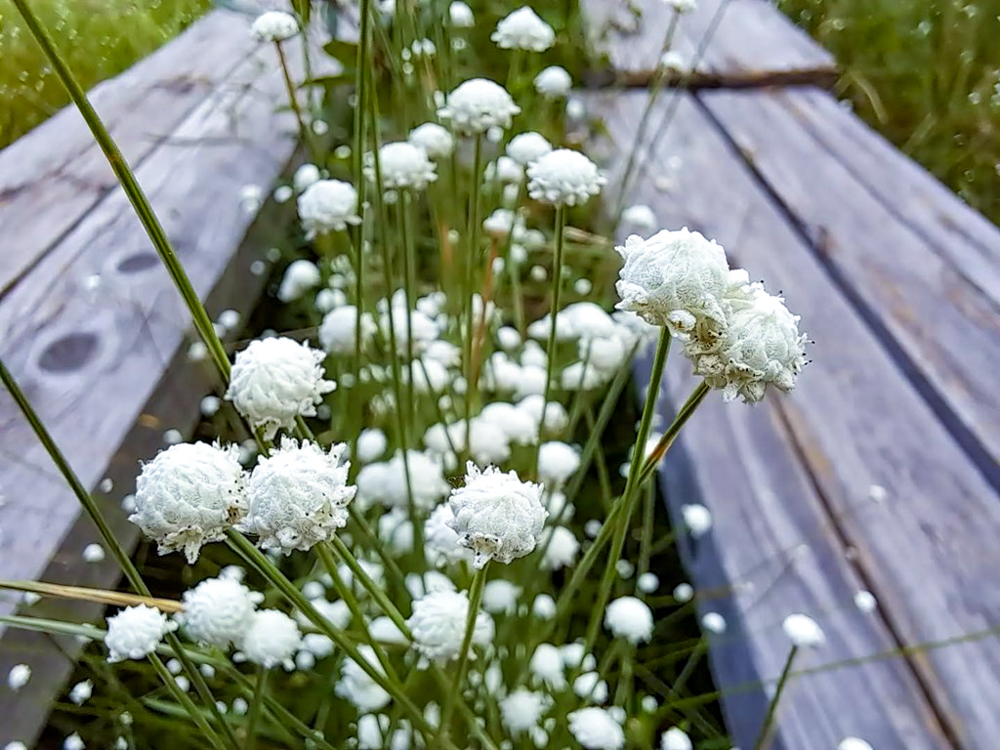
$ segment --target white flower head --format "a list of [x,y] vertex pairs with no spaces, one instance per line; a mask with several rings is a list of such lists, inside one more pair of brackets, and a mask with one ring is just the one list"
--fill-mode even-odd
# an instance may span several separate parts
[[662,231],[645,240],[636,235],[628,237],[624,245],[616,248],[624,260],[616,287],[622,301],[616,305],[617,309],[635,312],[652,325],[667,327],[674,336],[684,340],[695,333],[715,337],[726,324],[723,300],[729,285],[729,268],[723,247],[686,228],[676,231]]
[[587,707],[570,713],[568,716],[570,732],[580,745],[587,750],[619,750],[624,747],[625,737],[623,729],[607,709],[596,707]]
[[7,680],[8,685],[12,691],[17,692],[21,690],[30,680],[32,674],[32,670],[30,666],[24,663],[20,663],[15,665],[9,670]]
[[301,298],[310,290],[319,285],[321,281],[321,273],[315,263],[306,259],[297,259],[288,265],[282,278],[277,294],[278,299],[283,302],[288,303]]
[[[430,159],[426,150],[407,141],[400,141],[382,145],[378,152],[379,169],[383,188],[392,189],[392,188],[422,190],[431,182],[437,181],[436,165]],[[364,172],[369,181],[375,182],[377,177],[374,156],[370,153],[366,154]]]
[[332,231],[343,231],[350,225],[357,225],[362,222],[358,212],[358,195],[354,186],[344,181],[327,179],[320,179],[313,182],[307,186],[298,198],[298,212],[308,240],[319,234]]
[[491,38],[501,49],[517,49],[540,52],[544,51],[552,46],[555,40],[555,35],[551,26],[544,21],[528,6],[523,6],[499,21],[495,31],[491,34]]
[[91,698],[93,694],[93,682],[90,680],[84,680],[75,684],[69,693],[70,700],[77,705],[81,705]]
[[802,648],[816,647],[824,643],[826,639],[825,634],[820,626],[811,618],[803,614],[793,614],[786,617],[782,623],[782,627],[785,633],[794,646]]
[[321,364],[326,354],[288,337],[274,337],[252,341],[248,347],[237,354],[232,368],[230,385],[225,395],[253,427],[262,427],[267,440],[273,438],[279,428],[293,429],[297,416],[316,416],[316,405],[322,402],[324,394],[336,389],[336,383],[323,378],[324,370]]
[[426,521],[424,527],[424,545],[428,560],[437,565],[453,564],[464,561],[471,564],[473,556],[471,550],[459,544],[459,536],[451,525],[454,521],[454,514],[449,503],[444,502],[433,509]]
[[537,132],[529,131],[514,136],[507,145],[506,153],[509,157],[522,166],[526,166],[530,163],[540,158],[553,150],[550,142]]
[[410,143],[422,149],[432,158],[438,159],[448,157],[454,149],[454,140],[452,134],[445,128],[437,123],[427,122],[411,130],[408,139]]
[[634,645],[644,641],[648,642],[652,637],[654,624],[652,613],[648,605],[636,597],[628,596],[623,596],[609,603],[605,611],[604,623],[614,636],[625,639]]
[[549,570],[558,570],[566,566],[570,566],[574,564],[580,545],[579,541],[571,530],[563,526],[556,526],[549,531],[550,536],[542,560],[542,568]]
[[128,607],[111,617],[107,618],[107,631],[104,638],[104,642],[109,651],[108,662],[112,663],[129,659],[142,659],[154,651],[165,635],[178,627],[177,623],[169,621],[164,613],[155,608],[144,605]]
[[[423,659],[436,662],[440,665],[459,657],[469,614],[469,601],[466,593],[443,590],[431,592],[413,602],[412,615],[406,622],[414,638],[414,646]],[[476,616],[471,645],[485,647],[492,642],[494,635],[494,622],[486,612],[479,612]],[[474,653],[470,651],[469,658],[474,657]]]
[[302,640],[301,634],[294,620],[286,614],[278,610],[268,609],[255,612],[248,623],[241,646],[242,652],[249,662],[268,668],[280,665],[291,665],[294,654],[300,647]]
[[[320,343],[327,353],[343,356],[354,356],[356,349],[357,321],[358,310],[354,305],[345,305],[329,311],[324,317],[320,325],[318,335]],[[377,332],[378,328],[370,313],[362,313],[361,320],[361,332],[362,348],[368,345]]]
[[226,529],[242,518],[246,511],[243,495],[246,479],[244,470],[238,459],[239,446],[222,447],[201,442],[173,445],[162,451],[150,462],[144,465],[137,480],[134,501],[135,509],[128,519],[157,542],[160,555],[172,551],[183,551],[189,563],[195,563],[202,545],[224,538]]
[[527,174],[529,178],[528,189],[529,195],[536,200],[556,205],[574,205],[586,203],[589,199],[599,193],[606,180],[594,163],[582,153],[569,149],[557,149],[546,154],[528,165]]
[[579,451],[575,447],[559,441],[550,441],[541,445],[538,454],[538,469],[539,477],[547,487],[558,489],[579,469],[581,462]]
[[695,539],[699,538],[709,531],[713,524],[713,518],[709,509],[702,505],[698,504],[685,504],[681,506],[681,512],[684,523],[687,528],[690,535]]
[[345,527],[348,515],[346,508],[358,489],[347,484],[350,462],[342,462],[341,457],[346,449],[346,444],[334,444],[327,453],[316,443],[304,441],[301,445],[293,439],[284,438],[280,447],[267,456],[260,458],[250,477],[247,488],[249,506],[247,516],[242,526],[243,530],[258,535],[262,549],[278,549],[287,554],[294,550],[308,550],[318,542],[330,540],[338,528]]
[[305,163],[298,167],[294,173],[292,182],[295,192],[300,193],[304,192],[307,188],[321,179],[322,175],[319,167],[311,163]]
[[475,24],[475,20],[473,12],[467,3],[457,0],[449,5],[449,17],[452,25],[456,28],[472,28]]
[[658,224],[656,216],[652,209],[647,204],[636,204],[628,207],[623,210],[621,217],[622,224],[631,228],[645,233],[652,232]]
[[569,93],[572,87],[572,79],[569,73],[561,66],[550,66],[542,70],[534,79],[534,85],[537,91],[545,97],[552,99],[564,97]]
[[259,41],[279,42],[290,38],[299,33],[299,26],[295,17],[288,13],[281,11],[268,11],[258,16],[251,25],[250,32],[253,37]]
[[529,732],[538,727],[542,716],[548,709],[551,704],[551,698],[543,693],[520,688],[514,691],[502,699],[499,703],[501,714],[501,721],[511,734],[516,737],[524,733]]
[[[355,706],[362,713],[377,711],[389,704],[391,697],[354,659],[346,658],[341,669],[341,678],[335,686],[334,692]],[[378,672],[383,673],[373,648],[365,643],[357,646],[360,654],[370,667]]]
[[689,737],[684,731],[677,727],[672,727],[661,734],[660,746],[660,750],[693,750],[693,746]]
[[492,614],[512,614],[516,611],[518,598],[522,591],[520,587],[504,579],[494,579],[485,584],[482,596],[482,606],[484,610]]
[[529,553],[535,548],[548,514],[541,502],[542,485],[521,481],[513,470],[505,474],[495,467],[481,470],[469,461],[464,486],[453,490],[449,502],[455,517],[451,527],[460,535],[460,543],[474,551],[474,568],[483,568],[490,559],[506,564]]
[[851,736],[853,737],[845,737],[837,746],[837,750],[873,750],[873,746],[863,739]]
[[727,628],[727,623],[724,617],[719,612],[708,612],[703,615],[701,619],[701,625],[704,630],[714,634],[721,634],[725,632]]
[[182,599],[183,611],[174,617],[190,638],[198,642],[216,646],[224,650],[233,645],[239,646],[257,605],[264,599],[263,595],[250,589],[235,579],[229,578],[210,578],[202,581],[195,587],[185,592]]
[[553,690],[562,690],[566,685],[564,673],[565,662],[562,653],[558,647],[548,643],[543,643],[538,646],[533,654],[529,663],[529,669],[536,680],[546,685]]
[[505,88],[490,80],[481,77],[463,82],[447,96],[445,106],[437,111],[440,118],[451,121],[454,131],[468,135],[482,134],[493,127],[510,127],[513,117],[521,112]]

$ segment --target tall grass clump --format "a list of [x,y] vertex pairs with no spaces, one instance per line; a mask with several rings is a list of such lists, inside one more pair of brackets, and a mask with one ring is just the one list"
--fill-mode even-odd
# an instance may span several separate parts
[[[784,303],[745,270],[731,267],[724,247],[694,231],[653,226],[613,247],[614,228],[594,219],[608,179],[582,149],[588,115],[561,60],[581,59],[576,6],[505,6],[496,17],[460,2],[357,3],[358,41],[330,43],[346,72],[327,81],[326,101],[300,95],[289,77],[289,100],[273,102],[295,112],[308,160],[272,196],[297,203],[298,222],[265,324],[273,330],[245,342],[231,360],[208,317],[144,195],[59,52],[67,46],[23,0],[12,0],[101,143],[186,305],[220,385],[204,414],[222,414],[214,440],[174,443],[138,468],[135,493],[124,500],[131,519],[175,568],[130,561],[11,373],[0,364],[1,378],[127,576],[119,593],[8,580],[0,585],[36,595],[81,598],[114,605],[102,626],[16,615],[3,624],[91,640],[82,665],[90,669],[66,696],[74,721],[65,747],[278,748],[520,748],[729,747],[709,696],[692,696],[693,671],[711,638],[723,637],[726,622],[714,612],[692,638],[678,639],[673,628],[700,594],[686,584],[664,593],[658,564],[674,539],[658,517],[652,475],[706,398],[753,403],[792,391],[806,361],[807,338]],[[247,29],[282,67],[308,22],[309,4],[294,3],[295,12],[269,11]],[[669,356],[687,358],[696,385],[670,422],[658,412],[664,369]],[[806,616],[790,614],[788,662],[760,738],[764,744],[797,652],[822,643],[822,629]],[[621,404],[636,355],[652,362],[638,415]],[[707,507],[690,504],[676,533],[703,536],[713,524]],[[628,206],[622,216],[649,218],[650,211]]]

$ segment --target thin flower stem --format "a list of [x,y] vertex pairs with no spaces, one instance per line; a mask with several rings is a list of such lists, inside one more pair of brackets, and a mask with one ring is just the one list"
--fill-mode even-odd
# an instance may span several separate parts
[[[562,284],[562,274],[565,220],[565,207],[560,203],[555,209],[555,252],[552,271],[553,277],[551,306],[549,315],[550,325],[547,346],[547,359],[546,376],[543,399],[543,406],[540,427],[540,433],[544,428],[547,410],[551,394],[551,387],[556,357],[557,325],[557,318],[559,310]],[[541,438],[539,438],[534,457],[533,467],[536,474],[541,443]]]
[[759,734],[754,745],[754,750],[764,750],[769,738],[771,728],[774,722],[779,701],[787,684],[795,658],[800,648],[796,645],[792,645],[789,654],[777,684],[773,698],[770,702]]
[[258,665],[257,669],[253,695],[250,704],[246,733],[245,746],[246,750],[255,750],[257,737],[256,730],[262,710],[267,689],[267,683],[268,669],[262,665]]
[[190,312],[196,329],[204,342],[223,383],[228,385],[230,368],[228,356],[198,295],[177,257],[165,232],[142,189],[113,138],[56,48],[52,39],[30,7],[28,0],[12,0],[28,28],[51,63],[54,71],[76,105],[103,152],[146,231],[154,247]]
[[320,156],[297,98],[295,85],[292,79],[287,59],[281,41],[274,41],[275,47],[278,55],[291,109],[295,115],[300,129],[300,136],[309,153],[311,159],[315,160]]
[[[204,716],[198,709],[190,698],[177,684],[175,679],[156,652],[148,654],[148,658],[154,667],[161,680],[177,702],[182,706],[204,735],[206,740],[217,748],[224,748],[225,745]],[[235,747],[239,750],[238,743]]]
[[[390,555],[385,545],[379,541],[362,514],[357,511],[353,506],[349,506],[349,513],[356,529],[360,532],[363,542],[378,555],[384,567],[390,574],[401,589],[405,591],[405,577],[395,560]],[[334,537],[333,543],[336,550],[338,538]],[[381,588],[377,587],[379,591],[381,594]]]
[[442,714],[441,726],[447,733],[456,700],[460,695],[468,661],[469,652],[471,648],[484,587],[486,582],[489,565],[488,561],[483,567],[477,570],[473,578],[469,598],[468,613],[465,630],[452,685],[446,697]]
[[[383,611],[408,639],[412,637],[405,619],[378,584],[369,575],[339,537],[334,536],[329,546],[338,559],[348,567],[354,577],[368,593],[372,596]],[[321,550],[321,554],[329,554],[329,550]]]
[[478,261],[480,188],[482,180],[482,135],[477,135],[475,140],[470,204],[467,234],[468,239],[463,296],[465,305],[464,318],[466,325],[464,348],[465,359],[464,366],[466,385],[464,401],[465,411],[466,433],[465,448],[469,451],[471,432],[472,404],[474,387],[473,378],[474,369],[473,356],[474,321],[473,306],[474,274]]
[[644,461],[639,478],[638,487],[648,479],[678,436],[680,430],[711,390],[706,382],[702,381],[695,389],[678,412],[673,422]]

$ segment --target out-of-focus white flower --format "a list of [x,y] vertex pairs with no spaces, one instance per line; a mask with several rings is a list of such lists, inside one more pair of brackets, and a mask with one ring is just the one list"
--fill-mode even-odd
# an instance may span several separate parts
[[529,196],[536,200],[556,205],[575,205],[585,203],[592,197],[599,193],[606,180],[594,163],[582,153],[569,149],[557,149],[542,156],[527,166]]
[[284,438],[280,447],[266,457],[261,457],[247,484],[248,512],[242,527],[247,532],[257,534],[262,549],[278,549],[287,554],[294,550],[307,550],[317,543],[330,540],[338,528],[345,526],[348,514],[346,508],[355,495],[357,487],[347,485],[349,462],[342,462],[341,457],[346,449],[346,444],[335,444],[325,453],[318,444],[304,441],[301,445],[293,439]]
[[688,583],[680,583],[673,589],[673,596],[676,601],[680,603],[685,603],[691,601],[694,596],[694,588]]
[[538,727],[542,716],[548,709],[551,704],[551,698],[543,693],[535,692],[521,688],[514,691],[502,699],[499,703],[502,723],[514,737],[533,730]]
[[538,426],[533,417],[508,402],[495,401],[484,406],[477,419],[487,421],[503,431],[509,441],[522,445],[529,445],[538,441]]
[[287,303],[300,299],[307,292],[320,284],[321,280],[320,272],[315,263],[305,259],[298,259],[290,264],[286,269],[278,289],[277,296],[280,301]]
[[258,16],[251,25],[250,32],[253,37],[259,41],[279,42],[295,36],[299,31],[299,26],[295,17],[288,13],[280,11],[268,11]]
[[409,645],[409,640],[400,630],[396,624],[387,616],[381,616],[371,621],[368,626],[369,632],[374,640],[378,642],[396,645]]
[[573,682],[573,689],[575,694],[581,698],[598,703],[602,703],[607,700],[608,694],[608,687],[606,681],[601,680],[598,672],[594,671],[589,671],[579,675]]
[[668,50],[662,54],[659,60],[659,66],[665,70],[677,73],[685,73],[688,69],[688,65],[684,57],[678,51],[672,50]]
[[491,38],[501,49],[518,49],[541,52],[549,48],[554,44],[555,36],[553,29],[544,21],[528,6],[523,6],[499,21],[495,31],[491,34]]
[[505,474],[495,467],[481,470],[469,461],[464,486],[454,489],[449,500],[455,518],[451,527],[460,535],[460,543],[475,551],[474,567],[483,568],[490,559],[506,564],[529,553],[535,548],[548,514],[541,502],[542,485],[521,481],[513,470]]
[[484,175],[487,180],[497,179],[502,183],[520,183],[524,177],[524,171],[521,165],[509,156],[500,156],[495,162],[491,162],[487,167]]
[[368,428],[361,431],[358,438],[357,445],[357,460],[363,463],[370,463],[378,459],[384,455],[387,447],[387,439],[385,434],[381,429],[375,428]]
[[532,614],[540,620],[551,620],[555,616],[557,609],[555,601],[549,594],[539,594],[532,604]]
[[321,173],[319,169],[315,164],[310,163],[306,163],[299,166],[293,176],[293,184],[294,190],[298,193],[302,193],[309,187],[321,179]]
[[20,663],[15,665],[9,670],[7,680],[8,685],[12,691],[17,692],[21,690],[30,681],[32,670],[30,666],[24,663]]
[[[379,323],[379,327],[387,342],[390,338],[390,334],[394,331],[396,346],[396,352],[401,356],[408,356],[408,336],[412,336],[412,347],[414,355],[418,355],[439,336],[439,329],[435,322],[419,310],[410,311],[403,305],[393,303],[391,307],[391,329],[390,327],[390,311],[383,311]],[[409,316],[409,327],[406,325]]]
[[[613,318],[600,306],[592,302],[580,301],[569,305],[559,311],[556,321],[556,339],[562,341],[581,339],[588,342],[596,338],[611,338],[620,334],[619,327]],[[529,324],[527,332],[530,337],[543,340],[547,339],[551,328],[551,315],[547,315]]]
[[90,680],[84,680],[75,684],[69,693],[70,700],[77,705],[81,705],[91,698],[93,693],[93,682]]
[[432,158],[436,159],[448,157],[454,149],[454,140],[451,133],[445,128],[437,123],[427,122],[410,131],[408,139],[410,143],[422,149]]
[[[406,452],[406,464],[401,451],[397,451],[389,461],[369,464],[361,469],[357,476],[359,502],[365,507],[378,503],[390,507],[408,507],[409,495],[412,491],[414,505],[424,512],[435,507],[451,488],[443,474],[443,467],[441,459],[428,453],[411,449]],[[409,468],[409,485],[406,479],[406,468]]]
[[822,628],[811,618],[806,615],[796,613],[786,617],[782,623],[782,627],[786,635],[795,647],[805,648],[819,646],[825,642],[826,638]]
[[112,663],[129,659],[141,659],[154,651],[165,635],[178,627],[177,623],[169,621],[165,615],[157,609],[144,605],[138,605],[125,608],[112,617],[107,618],[107,631],[104,637],[104,642],[109,651],[108,662]]
[[635,204],[624,209],[621,216],[622,224],[630,228],[644,233],[651,232],[656,228],[658,224],[655,213],[648,205],[642,204]]
[[395,556],[409,554],[413,549],[414,534],[408,511],[403,508],[393,508],[378,518],[378,535],[387,552]]
[[269,668],[279,665],[291,665],[291,660],[301,644],[301,634],[294,620],[279,610],[268,609],[255,612],[251,618],[244,635],[241,650],[248,661]]
[[534,79],[534,86],[539,93],[548,98],[558,98],[566,96],[572,88],[572,79],[569,73],[563,68],[559,66],[550,66],[542,70]]
[[476,135],[484,133],[492,127],[510,127],[513,117],[521,111],[504,87],[488,79],[476,78],[463,82],[447,96],[445,106],[437,111],[440,118],[451,121],[454,131],[468,135]]
[[424,526],[424,544],[427,557],[432,563],[442,565],[465,561],[471,564],[473,556],[471,550],[459,544],[459,536],[450,524],[454,521],[454,515],[448,502],[436,506],[427,519]]
[[564,567],[573,565],[580,546],[579,541],[571,530],[562,526],[558,526],[551,529],[549,533],[550,537],[542,559],[542,568],[549,570],[558,570]]
[[697,6],[697,0],[663,0],[678,13],[687,13],[693,11]]
[[533,394],[523,397],[515,407],[532,418],[540,431],[544,411],[544,430],[550,433],[560,433],[568,426],[569,417],[564,407],[558,402],[550,402],[546,405],[543,394]]
[[[406,622],[413,635],[414,646],[424,660],[433,661],[441,665],[459,657],[469,614],[469,601],[466,592],[436,591],[414,600],[411,617]],[[494,622],[486,612],[478,612],[476,616],[471,645],[485,647],[492,642],[494,635]],[[475,654],[470,648],[469,658],[474,658]]]
[[74,733],[66,737],[62,745],[62,750],[85,750],[85,743],[78,733],[74,732]]
[[349,183],[337,180],[321,179],[311,183],[299,197],[297,202],[300,219],[307,238],[311,239],[318,234],[333,231],[343,231],[350,225],[358,225],[361,221],[358,211],[358,196],[355,187]]
[[701,537],[711,529],[713,522],[713,518],[711,513],[705,506],[698,504],[686,504],[681,506],[681,512],[684,523],[692,537],[696,539]]
[[529,669],[536,680],[546,685],[553,690],[562,690],[566,685],[564,673],[564,662],[562,654],[559,648],[549,643],[543,643],[538,646],[533,654],[529,663]]
[[[406,188],[421,190],[437,179],[436,167],[424,149],[406,141],[383,144],[378,150],[379,167],[383,188]],[[364,172],[369,181],[375,182],[377,177],[374,156],[366,153]]]
[[546,486],[557,489],[563,486],[566,481],[580,468],[580,455],[576,448],[560,441],[551,441],[542,444],[539,449],[538,458],[538,467],[539,477]]
[[[385,707],[391,701],[391,697],[354,659],[347,657],[344,661],[341,671],[341,677],[334,689],[335,694],[343,698],[352,704],[362,713],[377,711]],[[373,648],[365,643],[357,646],[360,654],[370,667],[378,672],[383,673]]]
[[684,731],[677,727],[672,727],[661,734],[660,745],[660,750],[693,750],[693,746],[689,737]]
[[521,166],[525,166],[552,151],[552,147],[548,140],[538,132],[529,131],[514,136],[507,145],[506,154]]
[[265,439],[271,440],[279,428],[293,429],[297,416],[316,416],[316,405],[322,402],[323,395],[335,389],[336,383],[323,379],[324,371],[322,365],[325,355],[323,351],[312,349],[306,344],[283,336],[252,341],[248,347],[237,354],[232,370],[230,384],[225,396],[253,427],[263,427]]
[[482,606],[484,610],[492,614],[513,614],[517,607],[517,600],[521,593],[521,588],[504,579],[494,579],[485,584],[482,597]]
[[623,596],[610,602],[605,611],[604,625],[617,637],[623,638],[634,645],[644,641],[648,642],[652,637],[654,624],[651,610],[647,604],[637,598],[629,596]]
[[568,716],[570,732],[585,750],[619,750],[624,746],[625,740],[624,732],[621,726],[606,709],[598,707],[588,707],[571,712]]
[[475,24],[475,18],[472,10],[465,2],[455,1],[450,4],[449,9],[449,17],[452,25],[456,28],[472,28]]
[[84,549],[81,556],[84,561],[90,563],[95,563],[103,561],[106,556],[105,549],[99,544],[93,543],[87,545]]
[[659,586],[660,581],[657,575],[651,572],[645,572],[638,576],[636,582],[636,586],[639,591],[643,593],[653,593]]
[[845,737],[839,744],[838,742],[837,750],[873,750],[873,747],[865,740],[855,737]]
[[[357,317],[357,308],[352,305],[345,305],[331,310],[325,315],[321,323],[318,334],[320,343],[327,353],[343,356],[354,356],[356,349]],[[362,313],[361,320],[362,349],[367,345],[379,330],[370,313]]]
[[877,601],[874,595],[870,592],[866,590],[860,590],[854,594],[853,600],[858,610],[864,613],[869,613],[873,611],[877,608]]
[[202,545],[223,538],[227,529],[247,512],[243,494],[246,478],[238,458],[240,449],[236,446],[222,447],[205,443],[175,444],[162,451],[150,462],[143,466],[136,484],[135,509],[129,518],[149,537],[157,541],[159,552],[183,551],[189,563],[195,563]]
[[252,591],[235,579],[225,578],[212,578],[201,581],[196,587],[185,592],[182,598],[183,611],[174,617],[192,640],[216,646],[224,650],[233,645],[239,647],[257,605],[263,601],[263,594]]
[[724,618],[720,613],[714,612],[708,612],[702,616],[701,621],[702,628],[711,633],[717,634],[721,634],[725,632],[727,628],[727,624]]

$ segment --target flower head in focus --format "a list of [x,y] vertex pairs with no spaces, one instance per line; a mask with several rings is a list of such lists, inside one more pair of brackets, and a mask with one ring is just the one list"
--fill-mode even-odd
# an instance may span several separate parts
[[491,34],[491,38],[501,49],[518,49],[538,52],[542,52],[551,47],[555,41],[555,35],[552,27],[544,21],[528,6],[523,6],[499,21],[495,31]]
[[233,645],[239,646],[257,606],[264,598],[262,594],[253,591],[235,579],[219,577],[203,580],[195,587],[185,592],[182,599],[183,610],[174,617],[190,638],[197,642],[209,644],[224,650]]
[[529,178],[528,189],[529,195],[536,200],[556,205],[575,205],[585,203],[592,197],[599,193],[606,180],[594,163],[582,153],[569,149],[557,149],[542,156],[527,166],[527,174]]
[[129,659],[137,660],[143,658],[155,650],[165,635],[178,627],[177,623],[169,621],[166,616],[158,609],[144,605],[129,606],[112,617],[107,618],[107,631],[104,637],[104,642],[109,651],[108,662],[112,663]]
[[521,112],[505,88],[488,79],[478,78],[464,81],[448,95],[444,106],[437,111],[440,118],[451,121],[454,131],[468,135],[479,135],[494,127],[506,128],[511,126],[512,118]]
[[298,212],[308,240],[319,234],[332,231],[343,231],[350,225],[358,225],[361,221],[358,211],[358,195],[353,185],[343,181],[319,179],[308,185],[298,198]]
[[252,24],[250,30],[251,36],[259,41],[272,42],[280,42],[290,38],[299,33],[299,26],[295,17],[288,13],[281,11],[268,11],[258,16]]

